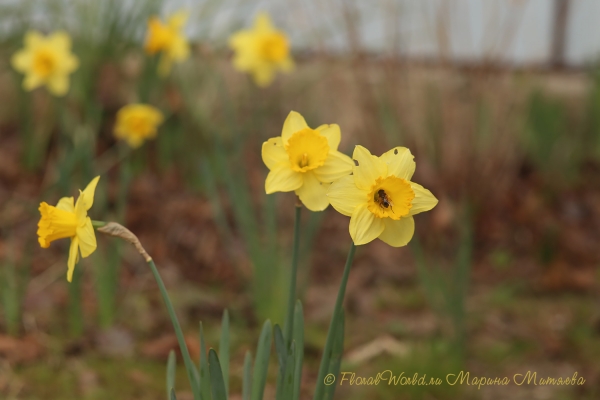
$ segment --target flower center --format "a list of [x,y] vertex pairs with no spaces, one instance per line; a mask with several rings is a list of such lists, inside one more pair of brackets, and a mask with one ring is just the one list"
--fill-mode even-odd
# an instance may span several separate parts
[[37,233],[39,237],[39,242],[42,247],[45,248],[49,247],[50,243],[55,240],[76,236],[78,221],[75,213],[59,209],[44,202],[40,204],[39,210],[41,214],[41,218],[38,224],[38,229]]
[[33,60],[33,69],[36,74],[42,77],[48,77],[52,73],[55,68],[55,60],[51,52],[44,50],[38,50],[35,54]]
[[131,134],[141,137],[146,137],[151,130],[150,124],[147,118],[141,116],[135,115],[137,116],[131,116],[129,122],[129,126]]
[[261,46],[261,53],[264,58],[269,61],[276,63],[284,60],[287,56],[289,52],[289,44],[286,38],[283,34],[279,33],[272,33],[263,38]]
[[146,45],[146,49],[150,54],[154,54],[160,51],[168,49],[174,40],[174,32],[167,26],[163,25],[161,21],[155,18],[150,21],[149,26],[149,34],[148,39]]
[[326,138],[316,131],[309,128],[305,128],[291,135],[285,147],[288,154],[292,170],[299,172],[305,172],[322,166],[327,158],[329,151],[329,146]]
[[415,194],[407,180],[392,175],[385,178],[378,178],[372,187],[369,194],[367,207],[377,218],[390,218],[398,221],[402,217],[407,215],[412,207],[412,202],[415,196]]

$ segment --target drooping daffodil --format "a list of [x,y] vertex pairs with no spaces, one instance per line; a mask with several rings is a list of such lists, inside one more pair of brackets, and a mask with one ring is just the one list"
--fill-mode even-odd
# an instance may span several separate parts
[[85,258],[94,252],[97,246],[95,234],[91,219],[86,213],[93,206],[95,190],[100,177],[98,176],[92,180],[80,194],[76,203],[73,197],[64,197],[60,199],[56,206],[52,206],[43,201],[40,205],[39,210],[41,214],[37,232],[39,242],[42,248],[48,248],[53,241],[65,238],[71,238],[68,260],[67,280],[71,283],[75,266],[80,256]]

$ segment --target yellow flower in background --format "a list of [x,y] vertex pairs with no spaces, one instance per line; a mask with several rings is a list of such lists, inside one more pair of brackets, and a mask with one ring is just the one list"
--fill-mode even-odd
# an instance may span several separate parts
[[410,241],[414,233],[414,224],[413,215],[430,210],[439,202],[431,193],[420,185],[410,181],[416,167],[411,151],[404,147],[397,147],[385,153],[380,157],[373,156],[367,149],[357,145],[352,157],[358,164],[353,166],[353,175],[343,177],[332,184],[327,193],[331,205],[340,213],[351,217],[349,229],[351,237],[356,245],[366,244],[377,238],[394,247],[404,246]]
[[262,144],[262,157],[263,161],[270,171],[265,182],[266,193],[295,191],[304,205],[311,211],[323,211],[329,204],[326,193],[330,183],[351,173],[353,164],[350,158],[337,150],[341,139],[340,127],[336,124],[322,125],[315,129],[309,128],[304,119],[299,113],[292,111],[285,120],[281,137],[272,138]]
[[94,194],[99,178],[99,176],[92,180],[84,190],[80,191],[80,195],[75,204],[73,197],[67,197],[61,198],[56,206],[49,205],[45,202],[41,203],[39,209],[41,214],[41,218],[38,224],[38,240],[42,248],[48,248],[53,241],[65,238],[71,238],[71,242],[68,260],[68,265],[67,280],[71,283],[75,265],[78,261],[80,252],[83,258],[87,257],[95,251],[96,247],[96,239],[94,230],[91,220],[87,215],[87,211],[92,207],[94,199]]
[[247,72],[251,74],[256,84],[261,87],[267,86],[273,81],[275,73],[278,71],[288,72],[293,68],[294,64],[290,55],[290,48],[288,39],[284,32],[278,30],[274,27],[268,14],[262,13],[256,17],[253,28],[249,30],[242,30],[232,35],[229,41],[230,47],[234,50],[235,54],[233,61],[234,67],[241,72]]
[[161,112],[156,108],[152,106],[143,104],[132,104],[122,107],[118,112],[116,118],[116,124],[114,130],[114,134],[116,138],[126,140],[129,145],[133,148],[137,148],[141,146],[145,140],[153,138],[156,136],[158,126],[163,122],[164,118]]
[[188,41],[184,35],[183,28],[189,16],[187,11],[182,10],[175,13],[170,16],[165,24],[157,17],[151,17],[148,21],[148,30],[146,38],[145,47],[146,52],[150,55],[154,55],[162,51],[162,55],[158,67],[158,73],[162,76],[168,75],[172,67],[173,62],[181,62],[186,60],[189,56],[190,50]]
[[46,37],[36,31],[31,31],[25,34],[24,42],[25,47],[14,54],[11,60],[12,66],[19,72],[26,75],[23,84],[24,90],[31,91],[45,84],[51,93],[57,96],[62,96],[66,94],[69,88],[69,75],[79,67],[79,59],[71,53],[71,38],[65,31],[58,31]]

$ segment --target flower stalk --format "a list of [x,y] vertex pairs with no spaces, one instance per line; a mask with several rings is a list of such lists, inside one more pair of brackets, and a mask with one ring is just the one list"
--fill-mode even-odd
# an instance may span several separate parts
[[326,342],[322,357],[315,389],[314,400],[321,400],[323,396],[326,387],[324,381],[326,375],[330,367],[329,362],[333,348],[333,344],[336,334],[335,330],[339,324],[342,312],[342,308],[348,279],[356,248],[355,242],[352,242],[347,258],[340,286],[338,292],[334,310],[327,336]]
[[284,337],[287,349],[290,349],[293,329],[294,313],[296,301],[297,272],[299,253],[300,231],[300,226],[302,203],[298,201],[295,207],[294,240],[293,238],[292,267],[290,277],[290,283],[288,295],[288,302],[284,327]]

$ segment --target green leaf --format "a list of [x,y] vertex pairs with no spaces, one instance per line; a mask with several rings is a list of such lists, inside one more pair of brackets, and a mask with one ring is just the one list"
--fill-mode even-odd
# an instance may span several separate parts
[[282,331],[279,325],[277,323],[274,327],[275,348],[278,360],[279,368],[277,379],[276,388],[276,399],[278,400],[282,399],[283,393],[283,389],[285,377],[286,370],[287,354],[285,342]]
[[242,396],[242,400],[250,400],[251,389],[252,381],[251,383],[252,375],[252,357],[250,351],[247,351],[245,356],[244,365],[243,375]]
[[257,346],[256,357],[253,370],[254,370],[252,382],[252,392],[251,400],[263,400],[264,389],[266,384],[270,352],[271,351],[272,333],[272,326],[270,320],[266,320],[264,324],[259,338],[259,342]]
[[295,343],[294,377],[293,393],[292,400],[299,400],[300,394],[302,375],[302,368],[304,352],[304,323],[302,303],[298,300],[296,303],[294,314],[294,319],[293,340]]
[[211,389],[209,371],[205,340],[203,332],[203,326],[201,321],[200,324],[200,369],[199,373],[200,377],[200,400],[211,400]]
[[229,316],[227,308],[223,314],[222,320],[221,335],[219,349],[219,358],[223,375],[224,383],[225,387],[226,395],[228,395],[229,382],[229,348],[230,344],[229,325]]
[[[336,378],[339,376],[344,344],[345,322],[345,313],[342,309],[338,324],[335,330],[335,336],[331,356],[329,360],[329,365],[328,374],[333,374]],[[326,387],[324,393],[324,400],[333,400],[334,395],[337,384],[333,384]]]
[[172,349],[169,354],[167,365],[166,379],[167,385],[166,384],[167,395],[167,399],[171,399],[171,393],[175,385],[176,360],[176,354]]
[[170,394],[169,399],[172,400],[177,400],[175,392],[175,390],[173,388],[170,390]]
[[211,391],[213,400],[227,400],[227,395],[226,391],[222,372],[221,367],[218,356],[214,349],[209,349],[209,366],[211,386]]
[[292,341],[287,356],[283,378],[283,385],[282,396],[281,400],[291,400],[293,396],[294,384],[295,360],[296,352],[296,345],[294,341]]

